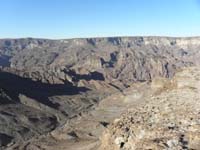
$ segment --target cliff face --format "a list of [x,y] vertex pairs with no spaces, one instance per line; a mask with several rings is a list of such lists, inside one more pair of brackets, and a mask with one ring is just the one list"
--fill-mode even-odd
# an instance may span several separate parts
[[0,40],[0,49],[1,53],[0,62],[3,67],[8,67],[8,70],[13,70],[21,76],[27,77],[44,82],[52,83],[63,83],[69,82],[73,84],[78,84],[79,81],[85,77],[92,79],[96,77],[91,77],[91,73],[97,73],[97,79],[98,75],[103,76],[106,81],[111,82],[116,81],[121,83],[124,85],[136,81],[149,80],[157,76],[171,77],[176,69],[185,66],[189,66],[200,63],[198,59],[200,55],[199,49],[200,47],[200,38],[178,38],[156,37],[116,37],[114,38],[96,38],[82,39],[60,40],[25,39],[11,40]]
[[200,131],[199,119],[198,115],[200,111],[200,94],[199,90],[200,84],[200,70],[197,68],[188,68],[176,74],[173,80],[167,82],[166,80],[161,80],[152,83],[152,90],[157,91],[150,97],[142,105],[128,110],[120,119],[116,119],[112,125],[105,132],[102,137],[102,144],[100,149],[111,150],[121,150],[119,149],[127,150],[148,149],[152,149],[156,150],[165,149],[175,150],[180,149],[199,149],[200,145],[200,136],[199,129]]

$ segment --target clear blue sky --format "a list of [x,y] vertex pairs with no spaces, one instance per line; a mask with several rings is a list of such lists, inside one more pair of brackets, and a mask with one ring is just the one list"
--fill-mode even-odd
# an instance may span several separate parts
[[86,37],[109,36],[133,36],[142,35],[146,36],[150,35],[165,36],[200,36],[200,0],[0,0],[0,38],[13,38],[28,37],[51,38],[63,38]]

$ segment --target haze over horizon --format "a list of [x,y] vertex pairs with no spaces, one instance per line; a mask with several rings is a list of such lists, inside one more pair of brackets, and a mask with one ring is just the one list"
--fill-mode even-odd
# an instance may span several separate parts
[[200,0],[165,0],[161,2],[158,0],[126,0],[122,1],[106,0],[87,0],[83,1],[79,0],[42,0],[44,1],[38,0],[31,1],[23,0],[4,0],[0,2],[0,16],[1,20],[0,29],[0,38],[19,38],[28,37],[39,38],[62,39],[74,38],[95,37],[129,36],[171,36],[175,37],[200,36]]

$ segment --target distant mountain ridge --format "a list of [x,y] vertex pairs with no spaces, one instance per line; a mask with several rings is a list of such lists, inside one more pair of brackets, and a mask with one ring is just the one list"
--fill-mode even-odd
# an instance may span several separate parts
[[[174,70],[182,66],[186,66],[199,63],[198,55],[199,57],[200,37],[177,38],[163,37],[109,37],[107,38],[88,38],[60,40],[35,39],[31,38],[17,39],[0,39],[0,65],[6,67],[26,72],[26,76],[37,80],[41,80],[45,82],[50,82],[50,83],[67,81],[72,82],[67,72],[71,70],[79,74],[84,74],[81,72],[89,73],[95,71],[103,74],[109,81],[116,80],[120,80],[124,83],[128,81],[148,80],[157,75],[166,76],[171,76],[173,71]],[[172,71],[166,71],[170,69]]]

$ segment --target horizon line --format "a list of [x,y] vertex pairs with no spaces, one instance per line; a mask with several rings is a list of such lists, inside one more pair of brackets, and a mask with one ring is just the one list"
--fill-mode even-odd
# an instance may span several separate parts
[[16,37],[12,38],[8,37],[10,38],[6,37],[0,38],[0,40],[4,40],[9,39],[7,40],[18,39],[36,39],[51,40],[65,40],[80,39],[96,39],[100,38],[98,39],[103,38],[129,38],[144,37],[151,37],[166,38],[200,38],[200,35],[184,36],[176,36],[160,35],[133,35],[135,36],[131,35],[126,35],[128,36],[122,35],[123,36],[118,35],[120,36],[92,36],[78,37],[60,38],[56,38],[40,37],[33,37],[35,36],[31,37],[32,36],[28,37],[30,36],[24,37]]

